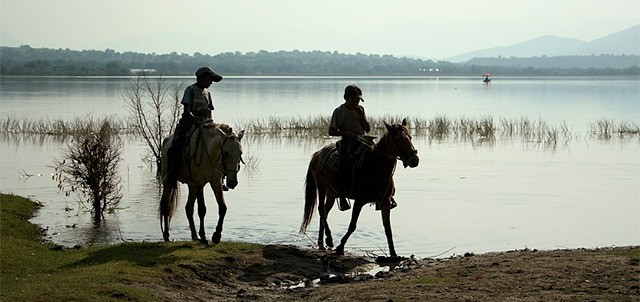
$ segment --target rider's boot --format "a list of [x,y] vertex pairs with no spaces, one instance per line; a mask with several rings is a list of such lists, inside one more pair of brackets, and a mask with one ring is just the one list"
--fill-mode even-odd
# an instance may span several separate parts
[[340,196],[339,197],[339,202],[338,207],[340,211],[345,211],[350,209],[351,207],[350,203],[348,201],[344,195]]
[[347,196],[346,191],[347,193],[347,186],[344,182],[340,182],[338,185],[338,192],[339,202],[338,207],[340,211],[344,211],[348,210],[352,207],[351,206],[346,197]]
[[[390,196],[388,201],[390,205],[390,209],[397,207],[397,203],[394,198],[393,196]],[[375,209],[376,211],[380,211],[381,209],[381,201],[377,201],[375,205]]]
[[338,179],[337,186],[337,194],[339,198],[339,200],[338,207],[340,211],[344,211],[348,210],[352,207],[351,206],[346,197],[349,185],[346,181],[350,178],[344,173],[339,173],[345,171],[342,169],[343,171],[339,171],[337,179]]

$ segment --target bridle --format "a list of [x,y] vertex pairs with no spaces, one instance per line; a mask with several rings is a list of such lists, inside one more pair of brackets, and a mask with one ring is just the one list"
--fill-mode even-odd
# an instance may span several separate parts
[[[220,151],[220,156],[218,161],[212,163],[211,157],[206,147],[202,148],[202,153],[199,154],[204,153],[207,158],[207,162],[209,162],[214,170],[217,170],[223,174],[222,179],[226,178],[228,172],[235,172],[235,173],[239,172],[239,167],[234,169],[228,169],[227,164],[226,166],[224,147],[229,139],[234,140],[237,136],[233,134],[228,135],[221,130],[225,137],[221,140]],[[200,157],[199,160],[196,160],[196,166],[200,166],[202,163],[202,157]],[[199,140],[203,140],[203,145],[204,147],[204,137],[202,136],[201,131],[197,134],[199,135]],[[220,171],[216,166],[217,163],[221,163],[222,171]],[[240,155],[240,163],[245,164],[243,160],[242,155]]]
[[[387,151],[380,150],[376,148],[373,148],[373,151],[382,154],[386,156],[390,159],[401,160],[404,164],[404,161],[400,155],[399,149],[397,145],[394,143],[390,143],[389,140],[393,140],[389,134],[389,132],[387,132],[383,137],[386,147]],[[375,145],[376,144],[371,144],[367,141],[364,139],[360,137],[356,137],[356,140],[365,145],[370,147],[374,147]],[[393,145],[393,149],[392,151],[392,147]],[[395,154],[397,155],[392,155]]]
[[[233,134],[229,135],[227,135],[222,141],[220,150],[221,154],[220,158],[222,165],[222,169],[223,177],[224,179],[227,175],[227,171],[237,173],[239,170],[239,165],[235,170],[229,169],[227,167],[226,162],[224,157],[225,157],[224,147],[227,142],[230,138],[233,140],[237,137]],[[244,161],[243,160],[242,155],[240,155],[240,161],[241,163],[246,165]]]

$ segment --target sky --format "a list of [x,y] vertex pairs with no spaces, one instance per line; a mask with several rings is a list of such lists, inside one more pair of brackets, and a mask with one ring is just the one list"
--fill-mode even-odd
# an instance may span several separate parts
[[587,42],[640,24],[640,0],[404,0],[325,0],[319,1],[297,0],[189,0],[179,1],[157,0],[58,0],[0,0],[0,44],[4,46],[29,45],[34,48],[59,48],[77,50],[99,50],[112,49],[119,52],[129,51],[162,54],[174,52],[191,54],[198,53],[213,55],[225,52],[290,51],[334,51],[350,54],[359,53],[441,59],[481,49],[512,45],[546,35],[578,39]]

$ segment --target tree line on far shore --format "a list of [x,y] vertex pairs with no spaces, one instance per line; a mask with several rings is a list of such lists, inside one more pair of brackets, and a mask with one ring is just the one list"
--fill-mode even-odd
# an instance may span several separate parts
[[169,54],[147,54],[132,52],[117,52],[111,49],[101,50],[82,50],[35,48],[25,45],[18,47],[0,47],[0,75],[43,76],[129,76],[141,72],[151,75],[176,76],[193,75],[194,70],[201,66],[211,66],[222,75],[252,76],[388,76],[477,76],[486,73],[498,75],[527,76],[605,76],[609,75],[634,76],[640,75],[640,56],[636,55],[548,56],[529,58],[477,58],[461,63],[456,63],[386,55],[364,54],[346,54],[335,51],[287,51],[229,52],[212,55],[197,52],[192,55],[173,52]]

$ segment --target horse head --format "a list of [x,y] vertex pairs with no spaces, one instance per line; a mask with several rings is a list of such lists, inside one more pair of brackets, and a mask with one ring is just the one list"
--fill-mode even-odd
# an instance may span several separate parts
[[240,169],[240,163],[244,163],[242,159],[242,152],[241,139],[243,138],[245,130],[241,130],[239,134],[234,133],[231,127],[225,130],[218,128],[223,137],[222,142],[221,158],[224,176],[226,177],[226,184],[228,188],[233,189],[237,186],[238,182],[237,178],[237,174]]
[[414,147],[412,143],[412,138],[407,127],[407,123],[406,118],[402,120],[402,124],[398,124],[390,125],[384,122],[386,128],[388,132],[385,136],[385,139],[390,151],[392,152],[392,155],[397,156],[401,159],[405,168],[408,166],[412,168],[417,167],[419,163],[418,151]]

